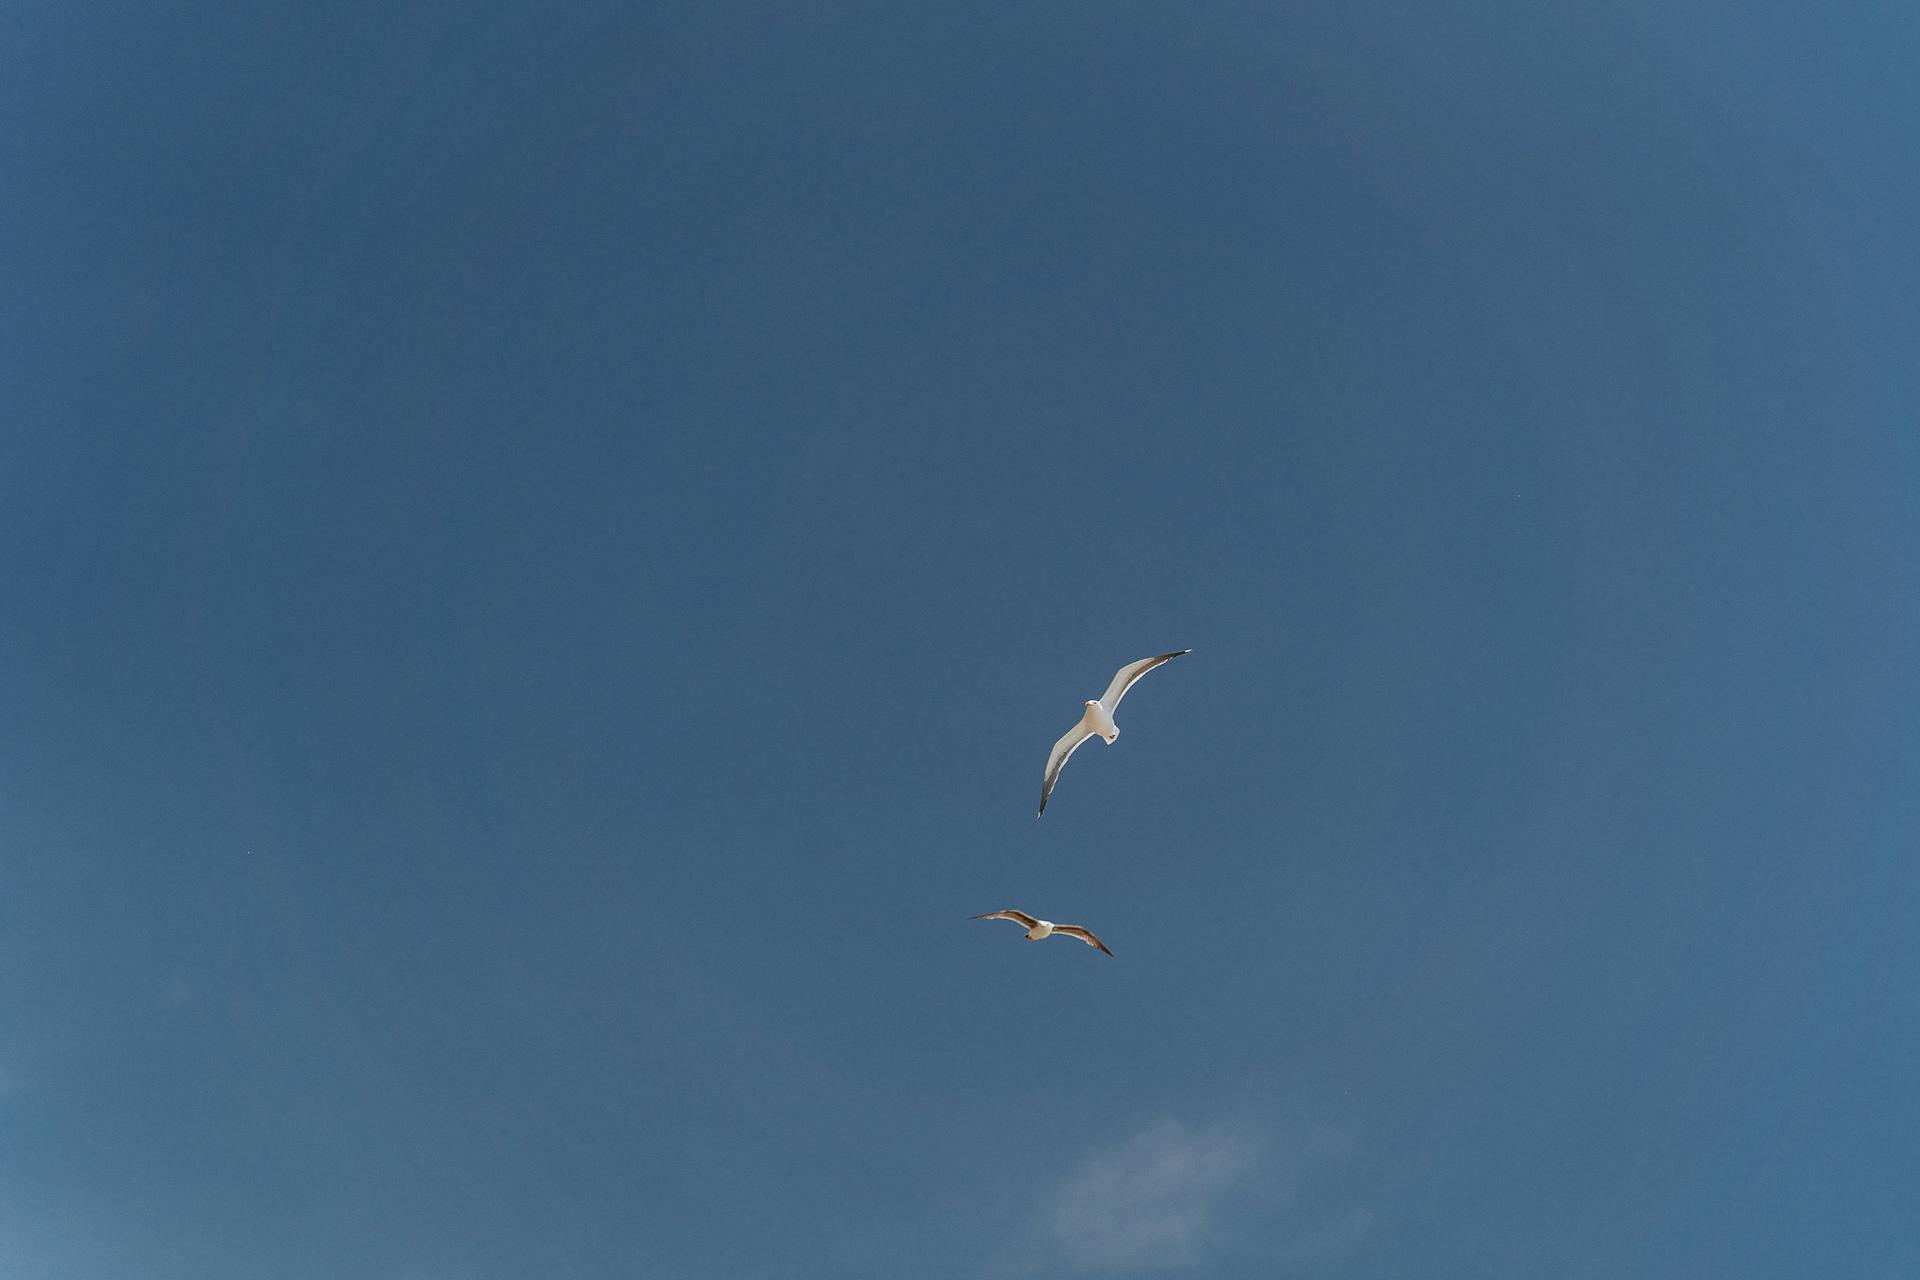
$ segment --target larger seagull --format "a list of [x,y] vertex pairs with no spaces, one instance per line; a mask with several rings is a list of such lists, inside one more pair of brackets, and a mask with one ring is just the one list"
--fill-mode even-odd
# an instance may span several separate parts
[[1119,731],[1113,719],[1114,713],[1128,690],[1147,672],[1162,664],[1193,651],[1189,649],[1168,653],[1130,663],[1119,670],[1100,699],[1087,701],[1082,719],[1052,747],[1047,763],[1041,800],[1036,819],[1043,814],[1061,771],[1073,752],[1091,737],[1100,736],[1110,745],[1117,739]]
[[1110,956],[1114,955],[1091,931],[1081,926],[1044,921],[1018,910],[1008,909],[975,916],[972,920],[1006,919],[1016,923],[1026,930],[1027,940],[1039,940],[1057,934],[1076,938]]

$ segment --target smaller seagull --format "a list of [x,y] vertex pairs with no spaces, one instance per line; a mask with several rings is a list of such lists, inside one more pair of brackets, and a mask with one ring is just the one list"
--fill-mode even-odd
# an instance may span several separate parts
[[1042,796],[1036,819],[1043,815],[1052,791],[1066,762],[1079,746],[1094,736],[1100,736],[1110,745],[1118,738],[1119,730],[1112,717],[1126,692],[1147,672],[1164,663],[1193,651],[1187,649],[1164,654],[1130,663],[1119,670],[1100,699],[1086,701],[1082,719],[1053,745],[1048,759],[1043,784]]
[[1064,925],[1038,919],[1021,911],[1009,909],[971,917],[975,920],[1006,919],[1014,922],[1025,928],[1027,940],[1040,940],[1054,934],[1059,934],[1074,937],[1110,956],[1114,954],[1090,931],[1077,925]]

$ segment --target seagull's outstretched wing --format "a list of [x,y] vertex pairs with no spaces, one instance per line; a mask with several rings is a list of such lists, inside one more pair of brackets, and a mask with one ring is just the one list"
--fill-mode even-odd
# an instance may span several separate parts
[[1077,925],[1056,925],[1052,933],[1065,935],[1077,938],[1110,956],[1113,954],[1091,931]]
[[1069,758],[1080,745],[1095,735],[1092,729],[1088,728],[1083,720],[1054,744],[1048,759],[1043,785],[1043,791],[1036,820],[1043,814],[1060,772]]
[[1116,674],[1100,700],[1109,715],[1114,714],[1121,700],[1134,683],[1150,670],[1175,658],[1193,652],[1189,649],[1164,654],[1134,662],[1122,667]]
[[976,920],[1005,919],[1018,923],[1024,928],[1030,930],[1038,924],[1037,920],[1023,912],[1016,910],[1009,909],[980,915],[970,918]]

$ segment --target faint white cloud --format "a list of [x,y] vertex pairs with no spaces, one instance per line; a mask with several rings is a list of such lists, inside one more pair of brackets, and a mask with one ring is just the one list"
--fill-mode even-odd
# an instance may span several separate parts
[[1028,1274],[1061,1269],[1107,1275],[1175,1271],[1233,1260],[1286,1270],[1330,1261],[1358,1249],[1376,1226],[1372,1210],[1357,1202],[1346,1173],[1356,1152],[1350,1135],[1321,1124],[1291,1124],[1244,1114],[1199,1128],[1168,1117],[1147,1123],[1122,1140],[1089,1150],[1041,1198],[1020,1257],[1005,1259],[997,1274]]
[[1220,1126],[1196,1130],[1169,1118],[1149,1126],[1118,1145],[1089,1155],[1055,1190],[1043,1215],[1043,1231],[1059,1261],[1082,1270],[1115,1272],[1157,1270],[1194,1266],[1206,1260],[1223,1236],[1228,1203],[1242,1196],[1255,1180],[1263,1161],[1264,1136],[1251,1128]]

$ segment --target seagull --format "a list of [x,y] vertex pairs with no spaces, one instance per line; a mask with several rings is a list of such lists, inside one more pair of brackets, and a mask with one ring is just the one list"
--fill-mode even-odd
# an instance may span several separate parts
[[1027,940],[1040,940],[1054,934],[1059,934],[1074,937],[1110,956],[1114,954],[1090,931],[1077,925],[1064,925],[1038,919],[1021,911],[1009,909],[971,917],[975,920],[1002,919],[1013,921],[1025,928]]
[[1097,734],[1110,744],[1116,740],[1119,732],[1113,716],[1121,700],[1136,681],[1153,668],[1192,651],[1188,649],[1164,654],[1130,663],[1119,670],[1100,699],[1087,701],[1082,719],[1053,746],[1048,758],[1037,819],[1043,814],[1060,773],[1068,759],[1081,744]]

